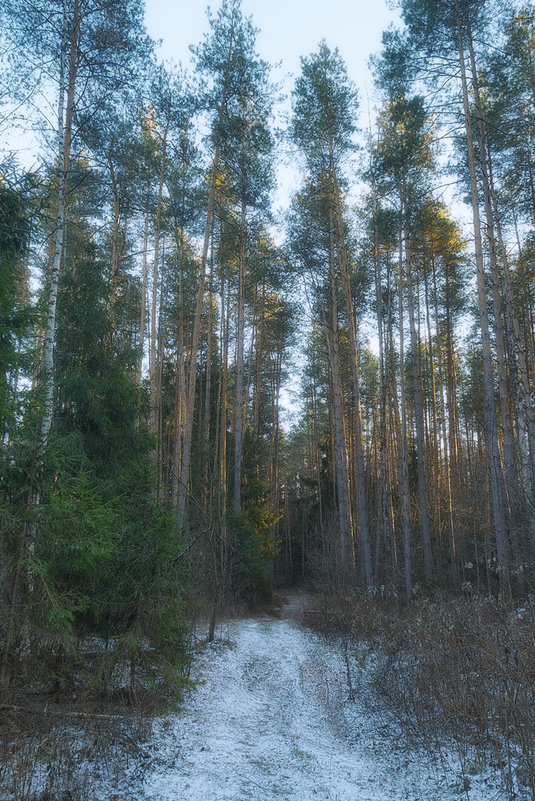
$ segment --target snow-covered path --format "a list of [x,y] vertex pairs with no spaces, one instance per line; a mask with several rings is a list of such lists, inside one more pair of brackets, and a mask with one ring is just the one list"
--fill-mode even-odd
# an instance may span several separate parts
[[340,648],[325,642],[289,619],[266,618],[232,621],[220,633],[223,639],[207,648],[198,662],[195,676],[201,683],[189,693],[179,714],[158,723],[152,739],[147,745],[152,757],[142,785],[115,787],[113,798],[158,801],[266,801],[273,798],[289,801],[448,801],[461,797],[475,801],[491,798],[492,792],[463,794],[461,777],[455,769],[408,751],[380,716],[366,711],[360,698],[349,699],[346,663]]

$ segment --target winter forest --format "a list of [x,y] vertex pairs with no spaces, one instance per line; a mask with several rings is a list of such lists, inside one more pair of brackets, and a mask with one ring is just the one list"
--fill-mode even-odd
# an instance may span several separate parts
[[[0,707],[7,712],[2,741],[12,735],[17,712],[68,695],[77,709],[102,709],[95,702],[159,709],[187,687],[197,628],[210,643],[224,618],[271,608],[279,588],[300,587],[310,597],[304,620],[315,630],[378,649],[375,682],[392,716],[421,733],[444,730],[502,776],[494,798],[535,798],[535,172],[535,9],[522,0],[400,0],[401,25],[387,29],[369,67],[374,109],[362,127],[362,89],[352,84],[335,42],[319,41],[316,51],[302,55],[282,123],[274,114],[282,92],[257,48],[257,29],[237,0],[224,0],[208,14],[205,37],[192,45],[192,68],[161,62],[145,29],[143,0],[3,0],[0,4],[0,133],[12,146],[0,156]],[[277,168],[286,159],[297,171],[283,216],[275,208]],[[12,792],[11,799],[61,798]]]

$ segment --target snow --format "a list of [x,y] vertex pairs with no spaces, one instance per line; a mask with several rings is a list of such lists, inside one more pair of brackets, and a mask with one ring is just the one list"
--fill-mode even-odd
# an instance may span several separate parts
[[367,659],[348,661],[340,643],[329,643],[292,620],[267,618],[229,621],[220,629],[218,641],[206,647],[196,663],[194,679],[199,683],[188,693],[180,712],[156,721],[151,739],[144,746],[151,755],[143,775],[118,771],[114,780],[109,776],[105,786],[95,787],[95,798],[144,801],[262,801],[273,798],[288,801],[423,801],[491,801],[503,798],[488,775],[465,777],[453,751],[446,757],[409,750],[403,736],[381,712],[366,705]]

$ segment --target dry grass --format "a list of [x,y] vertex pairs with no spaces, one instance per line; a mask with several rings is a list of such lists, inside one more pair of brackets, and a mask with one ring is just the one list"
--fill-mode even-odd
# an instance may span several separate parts
[[86,801],[93,796],[92,786],[102,777],[111,788],[133,771],[141,774],[150,761],[144,746],[152,728],[145,715],[134,712],[119,714],[117,709],[112,713],[93,714],[79,709],[66,711],[56,705],[51,708],[34,703],[33,707],[13,708],[3,714],[0,726],[0,798],[15,801]]
[[500,772],[505,798],[535,798],[535,608],[531,603],[515,609],[502,605],[490,598],[477,598],[419,602],[408,615],[383,604],[356,597],[338,597],[323,600],[309,609],[306,620],[308,624],[326,633],[342,635],[355,644],[364,640],[373,648],[375,702],[381,702],[416,742],[439,749],[444,733],[454,737],[467,775],[491,766]]
[[106,649],[104,642],[94,639],[89,646],[69,653],[42,644],[31,652],[32,658],[21,659],[9,685],[0,690],[0,800],[5,801],[87,801],[94,796],[92,786],[100,780],[110,789],[111,800],[114,788],[128,778],[129,782],[139,779],[151,760],[145,746],[151,732],[154,715],[175,705],[188,681],[186,665],[182,671],[171,665],[137,663],[133,681],[129,653],[121,644]]

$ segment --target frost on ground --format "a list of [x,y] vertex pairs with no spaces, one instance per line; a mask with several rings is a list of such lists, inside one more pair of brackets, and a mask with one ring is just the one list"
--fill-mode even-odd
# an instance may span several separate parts
[[[429,755],[410,751],[402,738],[379,713],[367,710],[363,695],[365,682],[356,680],[356,667],[348,664],[339,645],[330,644],[288,619],[251,619],[228,622],[220,632],[221,639],[207,648],[197,662],[195,678],[201,683],[188,694],[180,713],[158,722],[146,747],[150,753],[143,780],[128,778],[119,771],[113,781],[109,776],[105,787],[95,788],[95,797],[114,801],[262,801],[277,797],[286,801],[479,801],[503,798],[488,777],[464,777],[454,756],[432,759]],[[347,671],[355,670],[353,681]]]

